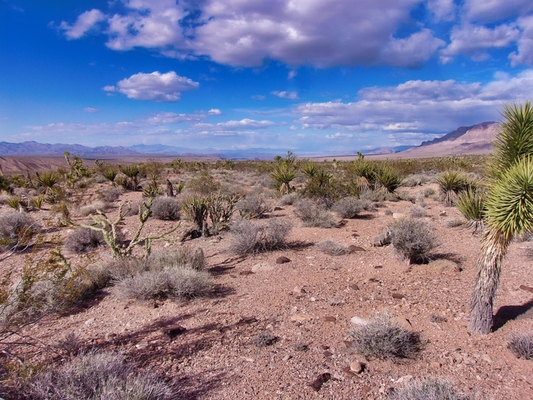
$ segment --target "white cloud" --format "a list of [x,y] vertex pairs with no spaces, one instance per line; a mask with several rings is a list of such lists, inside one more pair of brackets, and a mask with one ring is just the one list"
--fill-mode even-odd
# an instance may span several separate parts
[[160,72],[156,71],[151,73],[141,73],[135,74],[128,78],[119,81],[116,86],[105,86],[103,90],[109,92],[118,92],[126,95],[128,98],[140,100],[151,100],[161,102],[175,102],[180,100],[181,92],[198,88],[199,83],[195,82],[188,78],[179,76],[173,71],[161,74]]
[[173,124],[189,122],[200,122],[207,116],[203,113],[196,113],[190,114],[167,112],[160,112],[154,116],[146,119],[147,124]]
[[510,46],[511,43],[516,41],[520,36],[520,30],[513,24],[505,24],[497,26],[492,29],[484,26],[475,26],[469,24],[460,28],[454,27],[451,33],[451,43],[444,49],[440,53],[442,62],[449,62],[456,55],[462,54],[479,57],[486,50],[492,48],[500,48]]
[[266,97],[263,95],[253,95],[251,96],[252,98],[253,99],[262,101],[265,100]]
[[353,134],[349,134],[337,132],[337,133],[330,135],[326,135],[325,138],[328,139],[335,139],[352,138],[353,136]]
[[456,7],[453,0],[428,0],[428,8],[434,15],[436,20],[439,21],[441,20],[448,21],[455,19]]
[[232,131],[239,130],[260,129],[264,129],[275,125],[275,123],[271,121],[265,120],[256,120],[245,118],[240,120],[232,120],[215,124],[201,123],[194,125],[195,130],[196,129],[208,131],[214,131],[216,130],[221,131],[228,130]]
[[520,64],[525,64],[533,67],[533,15],[531,15],[523,18],[520,18],[517,22],[517,24],[522,31],[522,35],[518,41],[518,51],[510,53],[509,57],[513,66]]
[[95,113],[99,111],[97,108],[89,107],[87,107],[83,109],[84,112],[91,113]]
[[292,70],[290,72],[289,70],[288,76],[288,80],[292,80],[293,78],[297,76],[297,71],[293,70]]
[[527,13],[533,11],[533,2],[529,0],[466,0],[464,4],[464,10],[467,18],[471,21],[479,21],[485,23],[498,21],[510,18],[514,18]]
[[223,114],[221,110],[219,109],[210,109],[208,112],[209,115],[221,115]]
[[270,93],[280,98],[289,99],[293,99],[291,100],[298,99],[298,93],[294,91],[273,91]]
[[76,21],[73,25],[70,25],[63,20],[59,26],[60,29],[65,31],[65,36],[69,39],[78,39],[85,35],[85,34],[99,22],[106,18],[104,14],[100,10],[96,9],[92,9],[83,13],[79,15]]

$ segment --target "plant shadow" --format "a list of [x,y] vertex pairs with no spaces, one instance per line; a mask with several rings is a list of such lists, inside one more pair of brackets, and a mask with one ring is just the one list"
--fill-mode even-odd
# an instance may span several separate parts
[[504,306],[500,307],[494,316],[493,321],[494,321],[492,331],[496,331],[504,326],[508,321],[518,319],[533,319],[533,299],[521,305],[516,305]]

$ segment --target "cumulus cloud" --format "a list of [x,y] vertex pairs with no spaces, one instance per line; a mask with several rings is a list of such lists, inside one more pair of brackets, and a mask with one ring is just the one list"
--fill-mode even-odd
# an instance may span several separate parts
[[289,99],[293,99],[291,100],[298,99],[298,93],[294,91],[273,91],[270,93],[280,98]]
[[[125,6],[121,13],[106,16],[107,29],[103,32],[108,36],[107,47],[116,50],[127,50],[136,47],[155,49],[168,57],[183,59],[193,57],[206,56],[219,63],[234,66],[261,66],[266,59],[276,59],[292,66],[307,65],[322,67],[345,65],[371,65],[416,66],[430,58],[443,43],[428,30],[415,24],[410,17],[411,10],[419,4],[419,0],[360,0],[355,8],[351,0],[313,0],[275,0],[264,2],[213,0],[191,3],[168,0],[122,0]],[[448,0],[432,0],[434,13],[444,19],[449,12],[450,5]],[[71,38],[80,38],[87,29],[91,20],[84,24],[80,21],[78,30],[64,22],[64,28],[72,31]],[[412,33],[407,36],[397,36],[398,31],[410,23]],[[103,12],[92,9],[93,17],[102,18]]]
[[533,3],[529,0],[515,0],[511,1],[505,0],[466,0],[464,4],[465,13],[467,18],[472,21],[478,21],[484,23],[494,22],[510,18],[515,18],[521,15],[525,15],[529,12],[533,11]]
[[63,20],[59,26],[60,29],[65,31],[65,36],[69,39],[78,39],[83,36],[99,22],[106,18],[104,14],[100,10],[96,9],[92,9],[83,13],[79,15],[75,23],[70,25]]
[[449,21],[454,19],[455,17],[456,8],[455,4],[453,0],[428,0],[428,9],[435,15],[435,20],[440,21],[440,20]]
[[531,15],[523,18],[520,18],[517,22],[517,24],[522,31],[522,35],[518,41],[518,49],[516,52],[512,52],[509,57],[513,66],[520,64],[525,64],[533,67],[533,15]]
[[219,109],[210,109],[208,112],[209,115],[221,115],[223,114],[221,110]]
[[173,71],[161,74],[160,72],[156,71],[151,73],[141,73],[135,74],[128,78],[119,81],[116,86],[105,86],[103,90],[109,92],[118,92],[123,94],[132,99],[143,100],[150,100],[160,102],[175,102],[180,100],[181,92],[198,88],[199,83],[188,78],[179,76]]
[[379,132],[392,131],[396,132],[443,133],[462,125],[469,125],[484,121],[499,119],[499,111],[503,102],[527,101],[533,89],[533,70],[528,70],[513,76],[498,74],[493,81],[486,84],[457,82],[452,80],[442,81],[409,81],[397,86],[365,89],[360,91],[358,100],[353,102],[332,101],[326,102],[301,104],[293,110],[298,117],[298,121],[303,128],[316,130],[331,129],[347,132]]
[[486,49],[497,48],[507,47],[513,42],[517,41],[520,36],[520,30],[513,24],[504,24],[497,26],[492,29],[484,26],[476,26],[469,24],[460,28],[453,28],[451,35],[451,43],[444,49],[440,53],[442,62],[450,62],[454,56],[461,54],[480,57]]

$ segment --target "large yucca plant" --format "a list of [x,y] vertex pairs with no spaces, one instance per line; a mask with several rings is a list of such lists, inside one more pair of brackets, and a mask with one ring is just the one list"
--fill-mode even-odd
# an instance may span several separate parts
[[501,263],[513,238],[520,233],[531,231],[533,226],[533,109],[529,101],[522,105],[506,105],[502,114],[505,118],[495,142],[495,150],[490,163],[489,169],[491,181],[486,202],[485,226],[480,253],[477,262],[477,276],[471,303],[472,310],[469,326],[471,332],[486,334],[490,332],[493,324],[493,304],[501,271]]
[[439,186],[445,205],[449,207],[453,206],[453,204],[459,193],[467,189],[468,185],[468,181],[462,172],[456,171],[450,170],[452,171],[446,171],[437,177],[437,182]]
[[384,165],[377,169],[375,176],[377,180],[381,185],[383,187],[390,193],[394,193],[402,184],[403,180],[395,170],[391,167],[387,165]]
[[280,162],[275,164],[274,168],[271,174],[272,180],[273,178],[275,188],[280,191],[280,195],[287,194],[292,191],[292,187],[290,186],[290,182],[296,178],[297,172],[292,163],[284,162]]

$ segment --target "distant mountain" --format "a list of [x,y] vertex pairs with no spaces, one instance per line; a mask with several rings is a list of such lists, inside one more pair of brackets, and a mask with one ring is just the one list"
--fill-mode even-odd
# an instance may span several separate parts
[[376,148],[362,152],[366,155],[381,155],[392,154],[400,152],[402,152],[413,147],[414,146],[409,146],[405,145],[407,146],[384,147]]
[[472,126],[462,127],[439,138],[429,141],[423,142],[420,146],[414,147],[400,153],[401,157],[428,157],[454,155],[475,154],[482,154],[489,153],[492,149],[492,144],[499,129],[500,125],[496,122],[484,122]]
[[134,149],[127,147],[99,146],[94,148],[76,144],[45,144],[32,141],[25,141],[27,142],[18,143],[0,142],[0,156],[40,155],[63,155],[67,151],[74,155],[85,156],[110,155],[119,155],[134,154],[138,153]]

